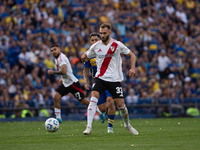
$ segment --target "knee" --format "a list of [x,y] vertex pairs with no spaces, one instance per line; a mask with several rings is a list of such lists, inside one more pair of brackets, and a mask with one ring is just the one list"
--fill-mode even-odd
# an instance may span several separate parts
[[98,94],[100,93],[96,91],[92,91],[91,96],[91,97],[95,97],[95,98],[99,99],[100,94]]
[[61,98],[61,95],[57,93],[55,93],[55,95],[53,97],[54,102],[58,102]]
[[99,110],[103,113],[106,112],[106,106],[100,105],[98,105]]
[[114,99],[113,99],[110,97],[107,98],[107,103],[108,107],[114,107]]
[[80,103],[84,105],[85,105],[85,101],[83,100],[81,100]]
[[116,99],[116,103],[118,107],[118,108],[123,107],[124,107],[125,103],[124,104],[124,99],[119,98],[121,99]]
[[85,100],[81,100],[80,103],[84,105],[86,104]]
[[80,100],[79,102],[84,105],[87,105],[88,107],[89,103],[89,100],[88,100],[84,98],[85,99]]
[[53,97],[54,102],[55,101],[59,100],[58,99],[58,98],[55,94]]

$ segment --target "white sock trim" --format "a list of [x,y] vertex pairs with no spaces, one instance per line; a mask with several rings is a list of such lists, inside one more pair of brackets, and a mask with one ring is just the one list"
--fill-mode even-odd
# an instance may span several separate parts
[[99,100],[95,97],[91,97],[90,102],[92,102],[97,103],[98,101]]
[[124,106],[120,107],[119,106],[119,110],[124,110],[126,107],[125,103]]
[[54,107],[54,111],[57,112],[61,112],[61,109],[55,108]]
[[87,112],[88,116],[87,117],[87,126],[91,128],[92,128],[92,124],[94,116],[96,112],[97,105],[98,99],[95,97],[91,97],[89,106],[88,107]]
[[54,110],[56,117],[57,118],[61,119],[61,110],[62,109],[54,108]]
[[119,108],[120,112],[120,114],[124,122],[124,123],[128,125],[129,123],[129,117],[128,110],[125,104],[123,104],[125,105]]

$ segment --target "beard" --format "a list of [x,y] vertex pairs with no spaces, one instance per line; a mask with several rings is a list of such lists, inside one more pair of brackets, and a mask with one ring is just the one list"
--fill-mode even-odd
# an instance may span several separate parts
[[102,38],[102,42],[107,42],[109,38],[109,36],[106,36],[103,40]]
[[53,54],[53,56],[57,59],[59,57],[60,53],[56,53],[58,54]]

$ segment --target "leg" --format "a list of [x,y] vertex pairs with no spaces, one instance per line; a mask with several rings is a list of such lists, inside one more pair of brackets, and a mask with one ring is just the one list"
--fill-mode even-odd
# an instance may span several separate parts
[[115,116],[115,110],[116,112],[115,107],[114,101],[112,97],[107,97],[107,101],[108,113],[107,111],[108,117],[108,133],[114,133],[113,129],[113,125]]
[[97,102],[98,108],[102,111],[100,112],[104,112],[100,114],[99,115],[101,119],[101,123],[104,123],[105,119],[105,113],[107,109],[106,96],[105,92],[103,92],[100,96],[98,100],[98,104]]
[[[88,100],[84,97],[81,101],[80,99],[80,103],[87,106],[90,104],[90,101]],[[101,116],[102,114],[101,110],[97,107],[96,111],[100,116],[102,120],[103,118],[103,123],[105,119],[105,116]],[[100,109],[103,109],[103,107],[101,105],[102,108]]]
[[107,104],[105,103],[98,105],[99,110],[103,113],[105,113],[107,108]]
[[[99,115],[101,119],[101,123],[104,123],[105,119],[105,114],[107,107],[106,103],[104,103],[99,105],[97,104],[98,105],[97,108],[98,109],[99,109],[100,112]],[[97,111],[97,112],[98,112],[99,111]]]
[[114,115],[116,110],[115,111],[115,106],[114,101],[112,97],[108,97],[107,100],[108,114],[113,115]]
[[87,127],[85,131],[83,133],[86,135],[91,134],[92,128],[92,124],[94,116],[96,111],[98,99],[100,94],[98,94],[100,93],[96,91],[92,91],[91,96],[90,103],[87,110],[88,115],[87,118]]
[[120,114],[124,122],[124,126],[131,134],[138,135],[139,134],[137,130],[136,130],[130,125],[129,120],[128,110],[124,102],[124,99],[122,98],[116,98],[116,102],[120,112]]
[[129,122],[128,111],[124,102],[124,99],[122,98],[116,98],[116,103],[119,109],[121,117],[122,117],[125,124],[129,124]]
[[[80,83],[78,82],[74,83],[70,86],[70,92],[78,99],[81,104],[88,106],[90,102],[90,101],[86,99],[83,91],[80,86]],[[96,110],[99,114],[100,116],[102,114],[100,110],[97,108]]]
[[53,98],[54,102],[54,110],[56,117],[56,119],[60,122],[58,123],[62,123],[61,114],[61,109],[60,100],[62,96],[57,92],[56,92]]
[[97,78],[95,78],[95,85],[93,87],[91,95],[90,103],[87,110],[87,115],[88,113],[87,120],[87,127],[85,131],[83,133],[86,135],[91,134],[92,128],[92,124],[95,113],[97,108],[98,108],[97,105],[98,100],[101,93],[103,93],[104,89],[105,91],[104,86],[104,81]]
[[88,106],[90,102],[88,102],[90,101],[85,98],[84,98],[79,102],[82,104]]

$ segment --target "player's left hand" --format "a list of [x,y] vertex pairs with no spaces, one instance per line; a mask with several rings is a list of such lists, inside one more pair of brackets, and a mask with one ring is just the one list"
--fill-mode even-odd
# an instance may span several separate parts
[[131,68],[129,71],[129,77],[133,78],[134,76],[135,78],[136,73],[136,69],[135,68]]
[[53,73],[54,75],[53,70],[48,70],[48,75],[53,75]]

